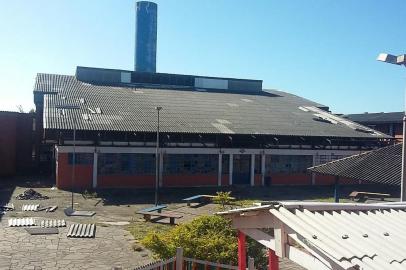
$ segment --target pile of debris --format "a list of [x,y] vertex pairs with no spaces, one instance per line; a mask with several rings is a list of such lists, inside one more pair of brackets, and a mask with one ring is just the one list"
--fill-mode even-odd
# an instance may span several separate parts
[[42,200],[49,199],[49,197],[42,194],[32,189],[27,189],[21,194],[20,194],[17,196],[16,197],[17,200]]

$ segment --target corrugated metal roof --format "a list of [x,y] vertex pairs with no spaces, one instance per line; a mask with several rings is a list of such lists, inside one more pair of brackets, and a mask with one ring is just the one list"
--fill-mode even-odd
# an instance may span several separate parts
[[64,220],[42,220],[40,223],[40,227],[48,228],[53,227],[66,227],[66,221]]
[[22,205],[22,211],[37,211],[39,207],[39,204],[26,204]]
[[361,180],[375,183],[395,185],[400,185],[402,161],[402,144],[398,144],[389,146],[355,155],[309,168],[311,172]]
[[[336,261],[342,268],[333,269],[347,269],[352,266],[356,269],[374,270],[391,269],[406,269],[406,236],[404,232],[406,224],[406,203],[386,204],[376,204],[370,205],[362,204],[308,203],[291,202],[287,203],[282,202],[259,209],[252,209],[248,212],[263,211],[269,211],[270,215],[289,228],[289,236],[298,239],[303,247],[331,260]],[[245,208],[221,213],[232,217],[240,213],[248,218],[251,217]]]
[[35,226],[36,224],[36,220],[33,218],[10,218],[8,221],[8,226],[11,227],[31,226]]
[[343,115],[343,117],[347,118],[353,121],[368,124],[390,123],[402,123],[404,112],[390,112],[386,113],[383,112],[379,113],[371,113],[355,114],[351,114]]
[[96,227],[96,225],[94,224],[71,224],[68,231],[67,236],[67,237],[78,238],[91,238],[95,237]]
[[[46,74],[37,74],[34,92],[39,93],[44,93],[44,129],[73,129],[75,120],[78,130],[95,130],[145,132],[156,132],[157,118],[156,106],[162,106],[160,128],[162,132],[187,133],[250,134],[312,136],[346,137],[367,138],[382,138],[388,136],[378,132],[372,134],[360,131],[356,129],[369,130],[367,128],[346,120],[338,123],[315,121],[314,119],[321,105],[288,93],[274,90],[267,90],[261,94],[245,94],[206,92],[187,90],[131,88],[93,85],[79,81],[73,76]],[[68,112],[62,112],[54,107],[58,105],[78,105],[82,109]],[[90,113],[99,107],[102,114]],[[303,106],[315,108],[314,110],[302,110]],[[330,114],[325,113],[324,117],[336,117]],[[226,120],[220,123],[216,119]]]

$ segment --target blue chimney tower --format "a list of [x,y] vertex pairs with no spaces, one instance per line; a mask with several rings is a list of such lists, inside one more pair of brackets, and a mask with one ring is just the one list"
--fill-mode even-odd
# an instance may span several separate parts
[[144,72],[156,72],[156,59],[157,37],[157,4],[152,2],[146,1],[140,1],[136,3],[136,16],[135,39],[135,47],[134,70]]

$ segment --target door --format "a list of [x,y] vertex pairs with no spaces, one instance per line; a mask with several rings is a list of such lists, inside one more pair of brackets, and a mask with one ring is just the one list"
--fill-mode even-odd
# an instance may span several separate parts
[[233,184],[240,185],[250,185],[250,177],[251,159],[251,155],[247,154],[235,154],[237,155],[233,155]]

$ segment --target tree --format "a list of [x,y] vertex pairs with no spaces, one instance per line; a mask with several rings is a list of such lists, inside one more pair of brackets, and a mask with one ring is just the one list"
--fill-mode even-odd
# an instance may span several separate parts
[[[230,220],[224,218],[219,216],[201,216],[188,223],[182,224],[166,232],[149,232],[141,242],[144,246],[153,251],[156,256],[162,259],[166,259],[172,257],[176,254],[176,248],[181,246],[184,250],[184,256],[198,259],[227,264],[237,265],[238,261],[237,245],[237,236],[236,231],[232,229]],[[260,244],[248,238],[248,255],[254,258],[257,268],[266,267],[266,260],[263,248]]]

